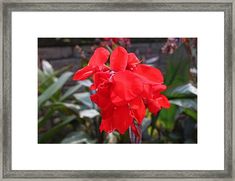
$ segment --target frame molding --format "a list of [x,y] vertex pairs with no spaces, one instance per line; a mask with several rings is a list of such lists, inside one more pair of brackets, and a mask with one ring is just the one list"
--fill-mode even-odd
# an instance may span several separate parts
[[[233,95],[233,52],[232,47],[233,29],[233,2],[207,2],[203,3],[191,2],[175,2],[171,3],[154,0],[150,2],[146,2],[142,0],[131,2],[109,2],[105,0],[101,2],[72,2],[68,3],[62,2],[24,2],[20,3],[10,2],[2,2],[3,16],[3,45],[2,78],[2,95],[1,99],[2,117],[2,125],[1,129],[3,130],[2,150],[0,150],[2,154],[2,177],[5,178],[88,178],[92,179],[97,178],[130,178],[196,178],[232,178],[233,167],[232,156],[233,151],[232,146],[233,139],[232,138],[233,132],[232,128],[233,124],[233,102],[231,98]],[[11,167],[11,99],[11,13],[14,11],[147,11],[224,11],[224,47],[225,85],[224,98],[225,102],[224,113],[225,117],[224,122],[224,136],[225,166],[224,170],[211,170],[207,171],[203,170],[161,170],[145,170],[137,171],[133,170],[127,171],[118,171],[101,170],[97,171],[91,170],[80,170],[82,171],[72,170],[67,171],[59,170],[52,171],[46,170],[12,170]]]

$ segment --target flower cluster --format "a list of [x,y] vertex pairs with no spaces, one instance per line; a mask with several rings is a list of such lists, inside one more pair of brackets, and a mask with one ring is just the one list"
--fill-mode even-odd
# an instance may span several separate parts
[[[74,75],[73,80],[83,80],[93,75],[93,80],[94,82],[90,88],[92,90],[96,90],[95,94],[91,95],[91,100],[98,105],[101,111],[102,121],[100,126],[100,130],[109,133],[115,130],[122,134],[130,127],[135,134],[137,134],[136,125],[141,125],[141,124],[146,112],[147,107],[151,113],[157,114],[161,108],[169,108],[170,106],[168,99],[160,93],[166,89],[166,87],[163,83],[163,77],[161,71],[155,68],[147,65],[141,64],[141,62],[134,53],[129,53],[122,47],[120,46],[115,48],[111,54],[108,50],[102,47],[96,49],[87,66],[77,71]],[[110,67],[104,64],[109,60]]]

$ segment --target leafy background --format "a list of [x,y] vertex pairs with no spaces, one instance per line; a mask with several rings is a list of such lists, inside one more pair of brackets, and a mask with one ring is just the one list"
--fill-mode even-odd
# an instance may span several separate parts
[[[136,53],[139,58],[145,63],[158,68],[163,72],[165,81],[168,88],[164,93],[172,103],[170,109],[162,109],[156,116],[147,111],[146,117],[143,121],[141,129],[143,134],[142,143],[197,143],[197,43],[196,38],[187,38],[186,41],[180,41],[186,39],[174,38],[173,44],[177,46],[173,48],[173,52],[167,52],[163,53],[162,48],[167,45],[172,46],[168,38],[154,39],[138,38],[130,39],[130,43],[126,44],[122,42],[104,44],[102,38],[77,39],[71,38],[40,38],[38,40],[39,50],[41,47],[62,46],[74,46],[77,50],[78,56],[77,58],[79,67],[83,67],[87,64],[92,53],[97,46],[104,46],[112,48],[118,44],[125,46],[128,50]],[[99,110],[95,104],[91,102],[89,97],[93,93],[88,89],[92,83],[90,79],[83,81],[71,81],[74,71],[74,65],[65,61],[59,68],[53,68],[50,60],[46,60],[39,57],[38,80],[38,143],[130,143],[128,131],[122,136],[117,131],[109,134],[99,132],[99,127],[101,120]],[[138,53],[138,45],[149,42],[159,44],[159,49],[154,51],[155,57],[148,57],[147,55]],[[83,47],[83,46],[90,47],[89,53]]]

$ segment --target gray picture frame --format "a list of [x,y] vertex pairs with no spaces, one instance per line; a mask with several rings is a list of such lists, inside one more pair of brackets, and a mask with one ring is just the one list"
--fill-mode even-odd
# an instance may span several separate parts
[[[58,0],[54,1],[37,0],[33,1],[28,0],[8,1],[1,0],[0,9],[1,7],[1,29],[3,32],[0,37],[1,41],[0,47],[2,54],[0,65],[2,72],[0,77],[1,85],[1,117],[0,128],[1,126],[0,139],[1,143],[0,150],[1,155],[0,162],[0,167],[3,167],[0,171],[1,176],[0,179],[15,180],[15,178],[28,179],[26,178],[48,180],[53,179],[74,180],[72,179],[89,180],[114,180],[118,179],[125,180],[156,180],[160,179],[179,180],[182,178],[189,180],[195,179],[200,180],[233,180],[234,176],[234,139],[232,139],[235,135],[233,127],[234,119],[233,105],[235,100],[234,92],[235,84],[232,77],[235,75],[234,56],[235,48],[233,48],[234,28],[233,18],[234,18],[234,1],[220,1],[216,0],[210,1],[208,0],[201,2],[194,0],[183,2],[181,0],[167,1],[150,0],[150,1],[139,0],[131,1],[129,0],[121,2],[117,0],[115,1],[102,0],[92,1],[83,1],[79,0],[67,2]],[[93,170],[67,170],[69,171],[57,170],[53,171],[47,170],[12,170],[11,167],[11,84],[11,13],[15,11],[220,11],[224,12],[224,65],[225,69],[224,73],[225,77],[224,92],[225,109],[224,128],[224,166],[224,170],[141,170],[119,171],[101,170],[97,171]]]

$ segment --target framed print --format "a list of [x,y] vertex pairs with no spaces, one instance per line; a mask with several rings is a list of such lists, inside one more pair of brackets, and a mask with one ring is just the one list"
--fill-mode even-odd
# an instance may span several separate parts
[[233,1],[220,2],[216,1],[200,2],[194,1],[190,2],[138,1],[120,2],[119,1],[96,1],[47,2],[41,1],[1,2],[3,15],[2,55],[2,102],[2,139],[2,179],[89,179],[93,180],[100,179],[128,180],[135,179],[208,179],[230,179],[234,178],[233,119],[233,34]]

